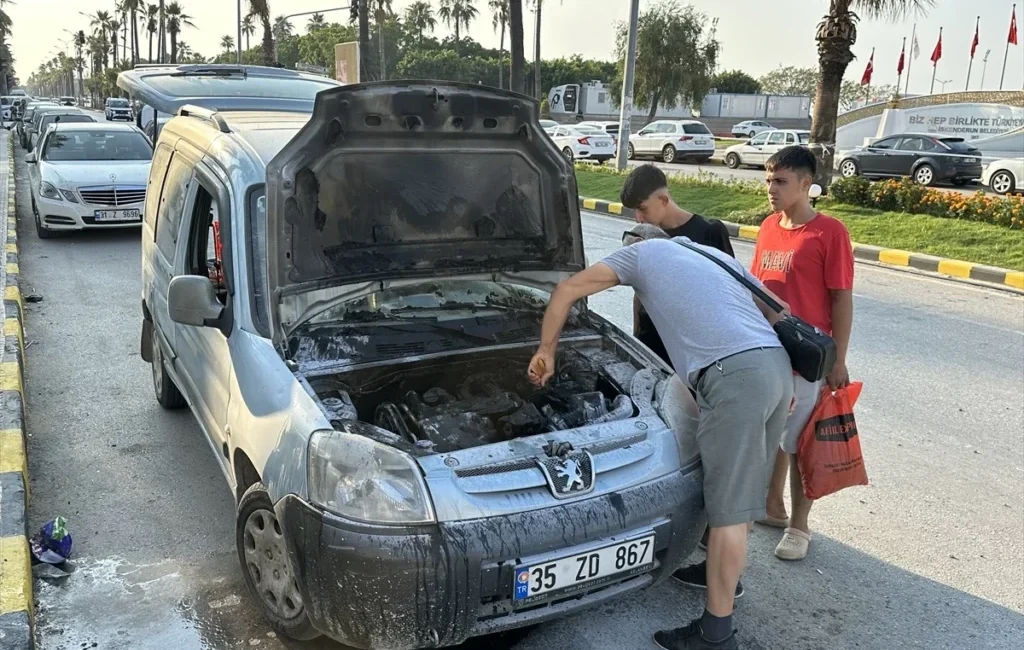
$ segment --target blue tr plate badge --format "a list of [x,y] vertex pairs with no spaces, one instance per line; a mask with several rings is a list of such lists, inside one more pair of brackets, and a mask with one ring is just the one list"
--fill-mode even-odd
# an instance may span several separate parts
[[530,568],[526,567],[523,567],[516,570],[515,577],[515,585],[514,600],[526,599],[529,595]]

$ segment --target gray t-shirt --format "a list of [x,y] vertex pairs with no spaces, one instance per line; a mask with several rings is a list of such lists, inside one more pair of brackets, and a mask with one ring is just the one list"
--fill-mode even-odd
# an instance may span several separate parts
[[[714,262],[674,242],[682,241],[692,244],[688,238],[680,237],[673,240],[650,240],[620,248],[601,260],[614,271],[622,284],[632,287],[661,335],[672,363],[681,377],[692,386],[699,370],[727,356],[759,347],[782,347],[778,337],[755,303],[750,292]],[[764,286],[736,260],[713,247],[694,245],[725,261],[757,285]]]

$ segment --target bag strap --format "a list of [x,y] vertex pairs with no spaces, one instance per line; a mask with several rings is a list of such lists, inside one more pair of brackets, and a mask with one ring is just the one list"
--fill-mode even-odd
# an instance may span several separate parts
[[741,273],[737,271],[729,264],[710,253],[690,244],[673,239],[674,242],[684,247],[705,257],[721,267],[770,308],[777,313],[782,313],[784,310],[783,306],[758,286],[749,280]]

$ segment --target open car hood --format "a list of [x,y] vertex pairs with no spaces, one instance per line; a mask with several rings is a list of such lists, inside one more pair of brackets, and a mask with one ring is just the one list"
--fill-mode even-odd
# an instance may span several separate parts
[[267,165],[266,211],[267,271],[276,336],[290,324],[281,322],[281,313],[296,314],[301,294],[355,283],[487,273],[504,274],[572,273],[585,266],[574,170],[544,133],[538,121],[538,105],[533,99],[507,91],[454,82],[401,81],[349,85],[319,92],[311,119]]

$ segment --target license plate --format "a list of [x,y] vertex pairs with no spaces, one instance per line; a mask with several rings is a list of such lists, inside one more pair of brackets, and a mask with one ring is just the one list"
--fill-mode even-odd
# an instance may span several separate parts
[[698,145],[704,145],[708,144],[708,140],[704,138],[695,138],[694,143]]
[[610,146],[611,143],[602,141],[599,141],[595,143],[597,147],[606,147]]
[[616,578],[644,573],[654,567],[654,546],[655,536],[651,535],[611,545],[596,550],[542,563],[520,566],[515,569],[513,603],[517,606],[523,606],[561,594],[569,593],[593,587]]
[[137,221],[141,220],[139,209],[126,209],[124,210],[95,210],[94,217],[97,222]]

